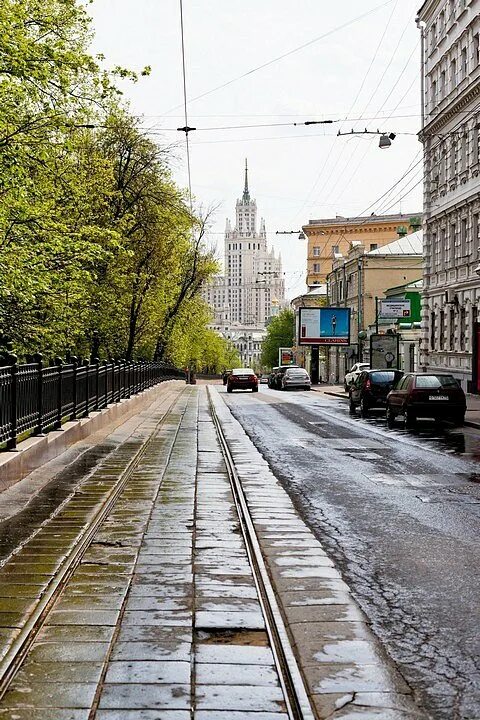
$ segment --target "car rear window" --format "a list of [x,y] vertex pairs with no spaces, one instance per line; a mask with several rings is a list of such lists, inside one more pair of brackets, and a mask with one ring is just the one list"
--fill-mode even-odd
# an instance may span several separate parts
[[242,368],[244,369],[236,369],[232,370],[232,374],[237,375],[249,374],[253,376],[254,372],[252,369],[246,368]]
[[370,373],[370,380],[375,384],[387,384],[393,382],[395,378],[395,373],[392,371],[381,371],[377,372]]
[[452,376],[446,375],[424,375],[416,377],[416,388],[434,388],[445,387],[458,388],[458,383],[456,379]]

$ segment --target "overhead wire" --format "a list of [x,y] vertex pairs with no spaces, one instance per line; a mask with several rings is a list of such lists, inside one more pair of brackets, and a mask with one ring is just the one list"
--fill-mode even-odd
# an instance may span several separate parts
[[[368,11],[363,13],[328,31],[296,47],[233,78],[199,95],[189,99],[189,104],[216,92],[240,80],[257,72],[318,42],[373,14],[378,10],[394,1],[395,0],[387,0]],[[183,106],[181,104],[173,107],[165,112],[166,115]]]
[[182,62],[183,93],[184,103],[185,136],[186,146],[186,157],[187,165],[188,185],[189,195],[190,211],[193,212],[192,188],[191,177],[191,169],[190,156],[188,122],[187,96],[186,75],[185,47],[184,34],[183,9],[183,0],[179,0],[180,10],[181,40]]

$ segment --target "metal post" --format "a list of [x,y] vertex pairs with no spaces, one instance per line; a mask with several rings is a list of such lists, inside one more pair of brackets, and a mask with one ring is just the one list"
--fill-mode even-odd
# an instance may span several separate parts
[[37,365],[37,391],[36,395],[37,413],[37,425],[34,431],[35,435],[43,435],[43,367],[42,356],[39,352],[34,355],[34,361]]
[[89,360],[84,360],[85,374],[85,417],[88,417],[89,413],[89,398],[90,400],[89,391]]
[[94,357],[92,361],[95,368],[95,397],[94,410],[99,410],[99,378],[100,362],[98,357]]
[[379,306],[378,302],[378,298],[376,295],[375,300],[375,331],[378,336],[379,331],[378,328],[378,310]]
[[56,357],[54,363],[58,367],[57,384],[57,415],[54,427],[55,430],[60,430],[62,423],[62,387],[63,371],[62,367],[63,363],[62,359],[60,357]]
[[9,356],[9,361],[13,361],[11,367],[11,397],[10,399],[11,403],[10,422],[10,438],[7,442],[7,450],[15,450],[17,443],[17,407],[18,385],[18,370],[17,357],[13,354]]
[[77,415],[78,391],[77,378],[78,358],[75,356],[70,356],[70,361],[72,365],[72,413],[71,418],[72,420],[76,419]]

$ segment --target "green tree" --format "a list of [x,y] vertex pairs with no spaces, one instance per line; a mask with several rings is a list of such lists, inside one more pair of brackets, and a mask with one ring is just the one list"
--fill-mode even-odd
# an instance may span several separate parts
[[278,315],[272,319],[267,328],[267,334],[262,346],[261,362],[264,367],[275,367],[278,363],[278,351],[280,347],[292,347],[294,340],[294,314],[292,310],[288,309],[282,309]]

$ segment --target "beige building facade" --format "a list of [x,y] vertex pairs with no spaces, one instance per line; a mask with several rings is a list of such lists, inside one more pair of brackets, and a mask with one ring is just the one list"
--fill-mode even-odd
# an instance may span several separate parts
[[333,306],[350,308],[351,326],[350,344],[348,348],[329,347],[327,354],[326,380],[333,382],[343,382],[345,374],[356,361],[369,361],[369,349],[367,341],[367,329],[376,322],[376,298],[384,298],[384,292],[389,288],[419,280],[422,276],[423,258],[422,231],[417,231],[373,250],[359,241],[354,241],[345,256],[339,253],[334,257],[332,269],[327,278],[328,298],[328,305]]
[[302,229],[307,238],[308,243],[307,254],[307,287],[324,284],[333,266],[334,259],[336,255],[346,256],[354,242],[360,242],[367,252],[381,247],[395,240],[400,232],[410,233],[420,228],[422,220],[420,212],[411,214],[395,214],[379,216],[374,215],[348,218],[340,217],[315,220],[310,220]]

